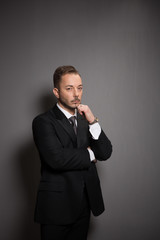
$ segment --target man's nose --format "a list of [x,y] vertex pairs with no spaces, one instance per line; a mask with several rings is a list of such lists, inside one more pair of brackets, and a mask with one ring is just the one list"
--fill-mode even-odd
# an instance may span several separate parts
[[74,96],[79,96],[78,89],[75,88],[74,91]]

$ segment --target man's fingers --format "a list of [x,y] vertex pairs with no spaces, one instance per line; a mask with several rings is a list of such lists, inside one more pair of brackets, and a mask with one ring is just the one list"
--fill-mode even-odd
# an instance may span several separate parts
[[83,105],[84,106],[85,105],[79,104],[81,105],[77,106],[78,112],[82,115],[83,115],[84,109]]
[[86,105],[80,104],[77,108],[80,114],[83,115],[84,114],[86,119],[89,123],[94,121],[95,118],[89,107]]
[[80,109],[78,105],[77,109],[80,114],[83,115],[82,111]]

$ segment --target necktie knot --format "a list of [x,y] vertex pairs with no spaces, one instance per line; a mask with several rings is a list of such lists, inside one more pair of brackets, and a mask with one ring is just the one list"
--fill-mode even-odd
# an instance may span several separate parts
[[70,121],[72,125],[75,132],[75,134],[77,134],[77,130],[76,121],[76,116],[73,116],[69,118]]

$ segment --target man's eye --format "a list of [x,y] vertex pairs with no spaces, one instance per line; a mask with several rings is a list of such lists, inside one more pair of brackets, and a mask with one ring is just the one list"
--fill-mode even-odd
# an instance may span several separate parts
[[79,86],[78,90],[82,90],[84,88],[80,87]]
[[66,88],[67,91],[71,90],[71,88]]

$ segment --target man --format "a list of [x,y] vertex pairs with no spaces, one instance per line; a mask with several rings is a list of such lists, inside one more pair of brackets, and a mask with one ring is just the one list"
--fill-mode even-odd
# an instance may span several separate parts
[[109,140],[99,125],[98,120],[87,105],[81,104],[83,88],[81,77],[77,70],[72,66],[61,66],[56,69],[54,75],[54,87],[53,92],[57,99],[57,104],[49,111],[36,117],[33,121],[33,134],[36,145],[38,149],[41,161],[41,177],[38,192],[35,213],[35,221],[41,224],[41,234],[42,240],[86,240],[89,225],[90,209],[95,216],[100,215],[104,210],[104,205],[101,192],[100,183],[97,173],[96,166],[97,160],[105,160],[109,158],[112,152],[112,146]]

